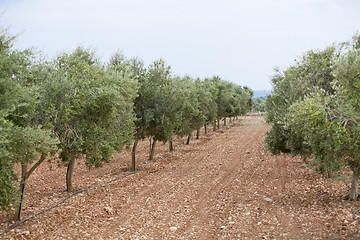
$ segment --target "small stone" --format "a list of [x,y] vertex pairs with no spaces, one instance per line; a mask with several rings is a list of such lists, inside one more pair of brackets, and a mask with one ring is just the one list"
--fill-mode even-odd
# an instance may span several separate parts
[[251,213],[250,212],[246,212],[246,213],[243,214],[247,216],[251,215]]
[[230,225],[232,225],[236,223],[232,221],[233,222],[229,222]]
[[16,233],[20,233],[20,230],[18,229],[15,230]]
[[173,231],[177,231],[177,227],[170,227],[170,230]]
[[221,226],[220,229],[225,229],[227,227],[225,226]]
[[30,231],[24,231],[24,234],[28,235],[29,233],[30,235]]
[[265,201],[269,202],[273,202],[273,200],[269,198],[264,198]]
[[108,207],[104,207],[104,210],[109,214],[113,214],[113,209],[112,208],[107,206]]

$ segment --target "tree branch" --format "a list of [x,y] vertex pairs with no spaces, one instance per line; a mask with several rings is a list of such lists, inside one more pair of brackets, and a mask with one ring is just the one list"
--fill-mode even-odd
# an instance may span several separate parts
[[42,154],[40,158],[32,167],[26,174],[25,176],[26,180],[34,171],[46,158],[46,154]]

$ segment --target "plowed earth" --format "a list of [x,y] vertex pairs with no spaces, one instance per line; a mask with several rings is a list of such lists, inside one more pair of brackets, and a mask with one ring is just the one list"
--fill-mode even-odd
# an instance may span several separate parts
[[[360,208],[360,202],[343,201],[349,190],[341,180],[328,179],[318,174],[308,167],[300,158],[287,155],[272,156],[263,151],[262,144],[265,132],[270,129],[262,117],[246,116],[239,121],[216,132],[210,132],[207,137],[202,134],[199,140],[194,139],[190,145],[183,145],[184,138],[175,141],[175,152],[168,154],[167,145],[158,145],[156,153],[157,161],[146,164],[149,145],[148,139],[139,144],[137,154],[139,171],[125,178],[121,178],[97,189],[77,194],[57,207],[45,212],[22,224],[1,237],[5,239],[360,239],[360,225],[352,219],[352,214],[355,209]],[[64,192],[65,184],[65,169],[54,162],[44,164],[30,177],[26,190],[23,214],[25,218],[53,205],[71,194]],[[89,170],[79,160],[75,170],[73,183],[76,191],[97,185],[129,173],[130,151],[123,151],[113,161],[102,168]],[[0,231],[5,231],[12,223],[8,214],[2,212]]]

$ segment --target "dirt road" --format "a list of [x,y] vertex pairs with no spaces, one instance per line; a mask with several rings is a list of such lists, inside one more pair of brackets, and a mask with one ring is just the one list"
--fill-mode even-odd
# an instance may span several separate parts
[[[360,239],[360,225],[352,220],[352,212],[360,206],[359,202],[350,202],[342,200],[347,193],[347,188],[342,182],[324,178],[306,166],[301,159],[287,155],[271,156],[262,149],[262,142],[266,131],[270,129],[262,117],[243,117],[241,121],[194,141],[188,146],[182,145],[182,140],[177,141],[176,152],[148,165],[137,173],[98,189],[76,195],[58,207],[34,218],[4,236],[5,239],[191,239]],[[69,195],[64,190],[64,168],[53,171],[47,170],[49,164],[39,169],[29,181],[24,209],[24,214],[29,215],[54,203]],[[126,173],[130,159],[129,151],[119,154],[112,163],[102,168],[89,171],[80,163],[74,174],[74,184],[79,189],[112,179]],[[139,147],[138,159],[146,159],[148,141],[143,141]],[[9,224],[9,216],[2,213],[1,229],[5,230]],[[167,144],[158,148],[157,157],[165,155]]]

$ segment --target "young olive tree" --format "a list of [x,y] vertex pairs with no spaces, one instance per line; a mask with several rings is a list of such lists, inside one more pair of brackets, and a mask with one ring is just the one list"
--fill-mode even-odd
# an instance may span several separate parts
[[198,97],[199,92],[194,83],[193,78],[186,76],[182,78],[176,78],[174,84],[177,99],[176,103],[179,109],[176,124],[174,124],[175,128],[174,133],[179,136],[187,136],[186,144],[189,144],[194,130],[198,130],[204,125],[205,121],[205,116],[201,110],[200,103]]
[[145,137],[145,131],[147,127],[147,117],[145,109],[146,100],[144,97],[144,92],[146,89],[145,85],[147,80],[146,76],[147,74],[147,70],[142,60],[138,58],[133,58],[129,59],[121,52],[115,52],[111,57],[108,64],[108,69],[116,72],[121,75],[130,75],[138,84],[138,88],[137,95],[133,101],[133,110],[135,115],[134,122],[135,131],[134,131],[132,151],[131,171],[136,171],[136,151],[139,140],[144,139]]
[[212,78],[206,78],[201,84],[204,89],[208,92],[209,100],[205,102],[205,107],[207,106],[208,107],[206,113],[206,122],[204,126],[205,128],[205,134],[207,134],[207,129],[206,124],[213,124],[213,130],[216,131],[216,127],[217,113],[218,106],[217,101],[218,91],[217,84],[218,80],[217,76]]
[[153,139],[152,147],[151,147],[149,159],[153,159],[156,144],[159,140],[165,143],[170,140],[171,140],[179,120],[179,104],[177,90],[174,83],[174,79],[172,75],[171,68],[162,59],[155,61],[148,67],[147,76],[147,81],[144,86],[143,92],[142,92],[145,102],[144,108],[145,112],[145,122],[147,123],[145,131],[145,135]]
[[[205,136],[208,132],[207,125],[215,121],[216,117],[216,112],[217,108],[215,100],[213,98],[212,94],[211,89],[207,84],[205,81],[201,81],[200,79],[196,79],[194,83],[195,87],[195,92],[197,99],[199,109],[199,113],[203,122],[203,124],[205,131]],[[202,126],[198,126],[197,131],[197,138],[199,138],[199,134],[200,128]]]
[[85,164],[89,167],[101,167],[104,162],[109,162],[114,151],[121,151],[124,145],[131,143],[134,130],[133,100],[136,96],[137,84],[128,74],[121,74],[111,69],[107,70],[101,65],[94,52],[88,49],[78,48],[72,52],[59,55],[53,63],[53,70],[47,81],[43,83],[43,105],[45,119],[51,124],[53,131],[59,139],[60,157],[63,163],[67,164],[66,185],[68,191],[72,191],[72,177],[76,159],[83,155],[85,159]]
[[[31,70],[33,63],[34,54],[29,50],[22,51],[14,50],[12,43],[15,38],[9,35],[6,30],[1,30],[0,38],[0,117],[0,206],[5,210],[10,210],[10,206],[16,204],[15,220],[19,220],[21,216],[21,210],[26,183],[28,178],[45,159],[49,152],[53,152],[56,148],[56,139],[52,137],[52,133],[41,126],[36,116],[36,109],[39,104],[38,87],[31,81],[33,72]],[[20,164],[21,167],[20,180],[14,172],[14,164]],[[32,167],[28,171],[28,166]],[[18,184],[20,189],[17,190]]]

